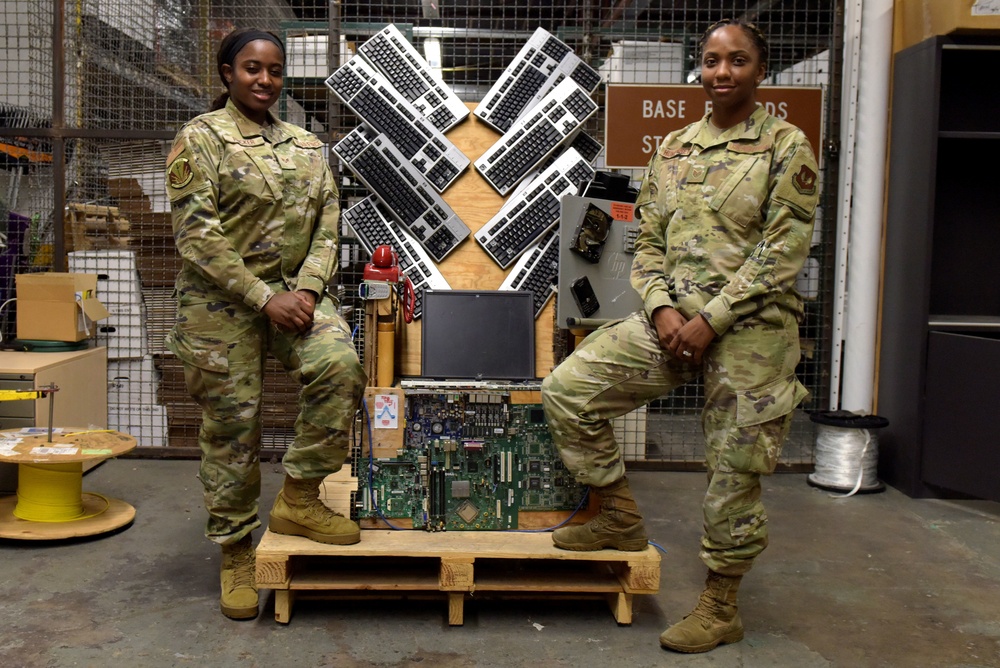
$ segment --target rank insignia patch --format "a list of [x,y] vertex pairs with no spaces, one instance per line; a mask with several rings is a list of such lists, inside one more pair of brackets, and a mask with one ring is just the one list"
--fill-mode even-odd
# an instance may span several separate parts
[[707,165],[697,163],[693,163],[690,168],[687,178],[687,182],[696,184],[700,183],[704,183],[708,170]]

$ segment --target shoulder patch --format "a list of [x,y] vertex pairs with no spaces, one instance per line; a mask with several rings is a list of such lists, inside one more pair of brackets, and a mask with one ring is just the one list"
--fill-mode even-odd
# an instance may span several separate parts
[[801,164],[799,171],[792,176],[792,183],[795,188],[800,194],[808,196],[816,194],[817,182],[817,175],[807,164]]
[[166,193],[171,202],[175,202],[204,187],[210,187],[210,183],[203,175],[189,147],[183,144],[179,144],[180,150],[175,149],[171,151],[171,159],[166,170]]
[[819,188],[816,162],[808,145],[799,145],[789,159],[787,167],[779,179],[773,194],[774,199],[788,205],[798,212],[802,217],[807,218],[812,216],[818,202],[818,194]]
[[194,174],[188,158],[181,150],[181,154],[176,157],[171,161],[167,170],[167,178],[168,184],[172,189],[181,190],[193,180]]

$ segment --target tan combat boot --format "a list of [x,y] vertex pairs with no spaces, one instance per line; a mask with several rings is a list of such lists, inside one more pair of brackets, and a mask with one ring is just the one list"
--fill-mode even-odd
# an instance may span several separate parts
[[303,536],[320,543],[344,545],[360,542],[360,530],[357,524],[344,516],[326,507],[319,499],[319,489],[322,479],[318,478],[298,480],[286,475],[282,489],[276,499],[269,518],[269,529],[276,533],[290,535]]
[[743,639],[744,632],[737,606],[737,594],[742,576],[725,576],[709,571],[705,589],[701,595],[697,607],[680,622],[670,627],[662,633],[659,640],[662,646],[679,652],[690,653],[708,652],[720,644],[734,643]]
[[232,619],[241,620],[254,619],[258,614],[258,594],[255,582],[255,552],[250,534],[233,544],[222,546],[221,585],[220,607],[223,614]]
[[586,551],[594,551],[607,548],[628,551],[637,551],[645,549],[648,543],[644,525],[635,500],[629,488],[627,478],[623,477],[608,486],[591,488],[601,500],[600,513],[585,524],[560,528],[553,532],[553,541],[556,547],[569,550]]

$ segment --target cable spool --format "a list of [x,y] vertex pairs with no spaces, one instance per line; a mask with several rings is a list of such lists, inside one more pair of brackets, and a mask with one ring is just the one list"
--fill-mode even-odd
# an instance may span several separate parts
[[20,519],[35,522],[49,522],[53,523],[66,522],[95,517],[107,510],[110,504],[102,495],[88,494],[104,501],[97,509],[87,507],[84,502],[85,497],[82,491],[82,464],[78,462],[62,464],[19,464],[19,482],[17,490],[17,504],[13,512],[14,516]]
[[818,425],[815,452],[815,472],[807,476],[807,482],[813,486],[833,491],[844,492],[846,497],[859,493],[874,493],[883,491],[885,487],[877,478],[878,444],[876,430],[888,426],[889,422],[886,418],[873,415],[861,415],[848,411],[831,411],[811,414],[810,420]]

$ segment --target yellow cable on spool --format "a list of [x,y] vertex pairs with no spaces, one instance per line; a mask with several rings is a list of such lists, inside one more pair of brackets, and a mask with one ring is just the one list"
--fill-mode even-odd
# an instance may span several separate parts
[[104,512],[111,505],[104,497],[100,497],[105,501],[105,508],[90,514],[85,514],[82,496],[82,462],[59,464],[19,464],[19,478],[17,492],[18,500],[13,512],[16,517],[27,521],[56,523],[84,519],[98,515]]

